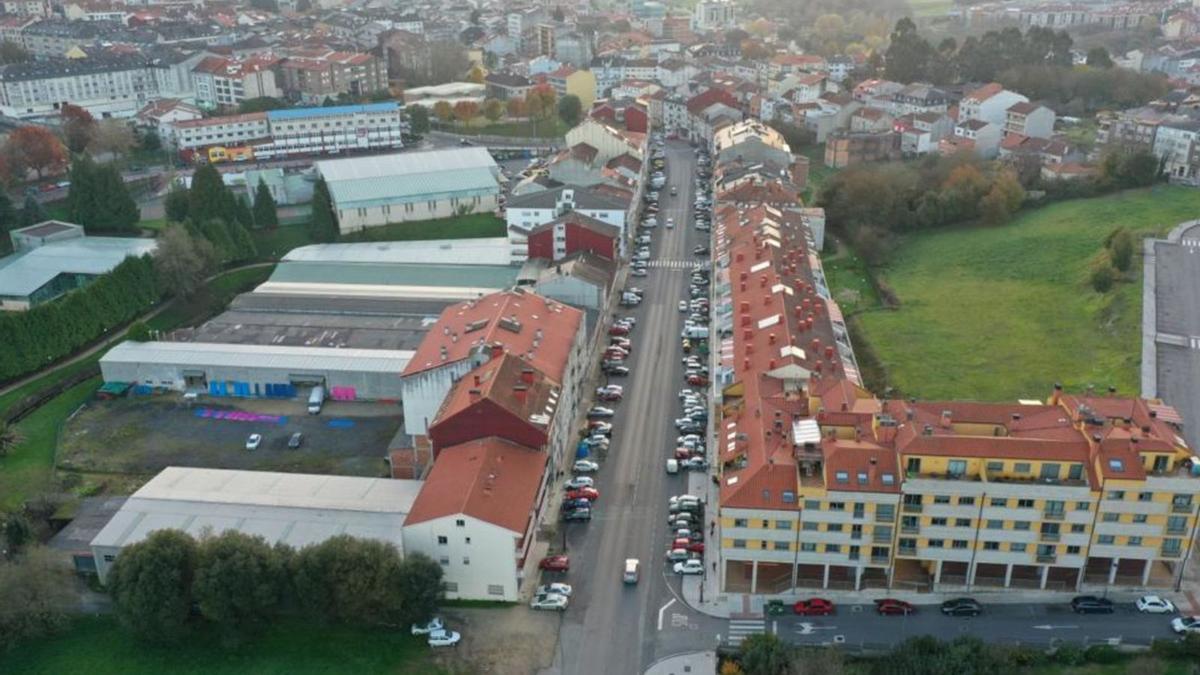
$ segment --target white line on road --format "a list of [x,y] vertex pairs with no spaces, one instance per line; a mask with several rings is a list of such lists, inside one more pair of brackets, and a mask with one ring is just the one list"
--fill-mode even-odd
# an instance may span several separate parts
[[1042,630],[1069,629],[1076,629],[1079,627],[1076,625],[1036,625],[1032,627],[1035,629]]
[[660,632],[663,627],[663,621],[664,613],[670,606],[676,602],[676,598],[672,598],[660,608],[658,613],[657,628]]

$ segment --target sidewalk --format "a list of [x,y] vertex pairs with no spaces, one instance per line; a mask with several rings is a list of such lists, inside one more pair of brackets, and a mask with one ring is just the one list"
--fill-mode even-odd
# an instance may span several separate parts
[[682,675],[686,673],[706,674],[716,672],[718,659],[715,651],[704,651],[673,655],[659,660],[646,669],[645,675]]

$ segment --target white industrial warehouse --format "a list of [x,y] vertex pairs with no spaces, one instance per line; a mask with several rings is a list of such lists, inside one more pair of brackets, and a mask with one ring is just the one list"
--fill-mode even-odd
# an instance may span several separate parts
[[142,342],[124,341],[101,357],[100,364],[104,382],[121,382],[149,388],[203,393],[215,396],[266,397],[296,397],[297,387],[323,385],[334,400],[399,400],[402,392],[400,375],[415,352],[406,350],[366,349],[185,342]]
[[282,543],[297,549],[343,534],[388,542],[403,552],[402,526],[420,490],[422,481],[182,467],[167,467],[131,496],[91,542],[98,578],[103,584],[121,548],[141,541],[156,530],[177,529],[195,536],[232,530],[263,537],[269,544]]

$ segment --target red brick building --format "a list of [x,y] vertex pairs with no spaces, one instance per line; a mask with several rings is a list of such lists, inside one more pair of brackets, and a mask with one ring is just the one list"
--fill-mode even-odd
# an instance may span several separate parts
[[580,252],[589,252],[609,260],[619,259],[620,231],[615,226],[577,212],[571,212],[555,220],[536,227],[528,235],[528,255],[530,259],[539,258],[558,260]]

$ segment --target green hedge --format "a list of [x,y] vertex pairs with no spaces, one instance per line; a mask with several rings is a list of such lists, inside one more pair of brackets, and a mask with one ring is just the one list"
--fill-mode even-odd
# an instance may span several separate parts
[[161,297],[151,258],[145,257],[128,259],[84,288],[71,292],[62,298],[33,308],[28,311],[0,313],[0,371],[0,382],[9,381],[39,369],[70,354],[101,337],[105,332],[138,316],[154,305]]

